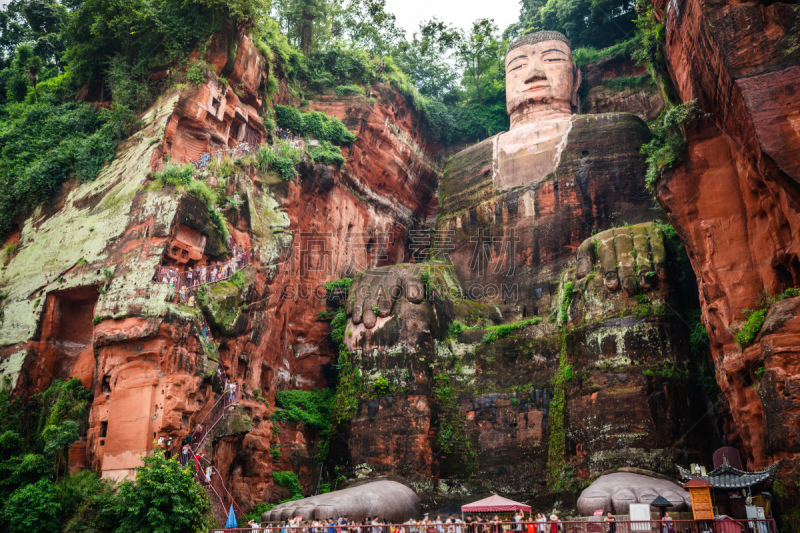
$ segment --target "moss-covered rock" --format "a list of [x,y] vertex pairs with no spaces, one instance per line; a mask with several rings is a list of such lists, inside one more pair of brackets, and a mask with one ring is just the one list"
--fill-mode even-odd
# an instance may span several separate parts
[[204,286],[198,292],[198,299],[204,313],[212,327],[223,335],[229,337],[240,333],[238,326],[248,287],[251,282],[251,276],[247,270],[242,270],[227,280]]

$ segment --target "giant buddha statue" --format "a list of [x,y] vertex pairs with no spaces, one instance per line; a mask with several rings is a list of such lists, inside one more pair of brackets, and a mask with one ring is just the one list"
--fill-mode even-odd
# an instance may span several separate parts
[[[467,148],[450,159],[443,175],[432,261],[379,267],[356,275],[345,307],[349,320],[343,337],[360,377],[359,401],[354,403],[348,443],[352,461],[367,464],[377,472],[414,478],[428,476],[457,479],[476,474],[523,493],[542,485],[548,454],[549,412],[556,370],[564,353],[576,378],[568,383],[564,408],[566,454],[582,479],[618,465],[654,470],[684,459],[693,436],[681,440],[696,415],[692,393],[661,383],[656,372],[663,364],[679,364],[687,358],[687,334],[679,318],[666,311],[677,304],[666,268],[669,260],[662,231],[650,221],[658,215],[645,188],[645,161],[639,150],[650,134],[645,124],[631,112],[580,116],[578,93],[581,78],[566,37],[550,31],[524,35],[510,46],[506,56],[507,104],[511,129]],[[505,329],[497,326],[538,317]]]
[[649,139],[649,131],[641,119],[630,113],[579,115],[580,71],[573,62],[569,40],[559,32],[543,31],[522,36],[510,46],[506,56],[506,97],[511,126],[509,131],[494,136],[453,156],[444,172],[437,229],[452,246],[449,255],[469,297],[486,303],[516,305],[513,299],[521,303],[525,316],[538,315],[538,307],[546,307],[561,269],[585,238],[604,229],[653,220],[653,203],[645,187],[646,164],[638,149]]

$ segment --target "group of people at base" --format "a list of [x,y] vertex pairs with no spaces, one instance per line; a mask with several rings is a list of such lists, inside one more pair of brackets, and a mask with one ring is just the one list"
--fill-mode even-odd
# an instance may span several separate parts
[[[548,517],[543,513],[531,513],[527,516],[522,512],[516,512],[511,520],[501,520],[499,515],[467,517],[463,520],[455,515],[449,515],[443,522],[442,515],[438,515],[432,520],[427,512],[421,520],[410,519],[401,524],[394,524],[378,517],[368,517],[356,520],[343,516],[321,520],[306,521],[291,519],[281,524],[268,524],[264,526],[253,520],[249,520],[248,527],[254,530],[269,529],[276,533],[317,533],[505,533],[561,533],[565,531],[564,525],[556,514],[552,514]],[[616,518],[609,512],[603,518],[605,533],[617,533]],[[666,513],[662,521],[661,533],[675,533],[670,515]]]
[[[427,512],[421,520],[410,519],[401,524],[394,524],[388,520],[377,517],[367,517],[357,521],[341,515],[336,519],[330,518],[323,520],[306,521],[290,519],[281,524],[270,524],[264,527],[274,529],[280,529],[280,533],[501,533],[505,532],[518,533],[559,533],[564,531],[564,526],[556,514],[550,515],[549,520],[543,513],[531,514],[527,521],[524,513],[516,512],[511,522],[500,519],[499,515],[467,517],[463,520],[455,515],[449,515],[444,521],[439,514],[433,520]],[[251,520],[248,525],[252,529],[263,528],[256,522]]]
[[[661,529],[661,533],[676,533],[672,522],[673,520],[669,513],[670,512],[665,512],[664,517],[659,520],[662,522]],[[605,529],[606,533],[617,533],[616,519],[610,511],[603,517],[603,521],[606,525]]]

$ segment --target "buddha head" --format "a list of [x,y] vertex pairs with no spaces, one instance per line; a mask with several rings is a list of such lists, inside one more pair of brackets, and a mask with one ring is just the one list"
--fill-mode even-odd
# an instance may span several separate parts
[[511,128],[552,116],[569,115],[578,111],[578,91],[581,81],[580,71],[573,63],[570,41],[562,34],[554,31],[541,31],[522,36],[511,44],[506,55],[506,92],[507,108],[511,121]]

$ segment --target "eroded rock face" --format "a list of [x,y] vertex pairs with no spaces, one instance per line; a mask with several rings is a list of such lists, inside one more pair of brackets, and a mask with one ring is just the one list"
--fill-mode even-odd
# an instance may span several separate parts
[[[796,352],[797,331],[792,321],[778,321],[762,333],[756,344],[742,352],[730,331],[743,323],[742,309],[755,307],[757,298],[767,289],[774,294],[800,284],[800,261],[797,238],[799,221],[797,184],[800,137],[796,124],[800,103],[796,96],[798,84],[798,35],[800,7],[779,2],[768,5],[689,0],[659,4],[665,11],[667,61],[681,101],[697,99],[702,110],[712,116],[688,127],[689,160],[658,185],[658,198],[685,243],[699,283],[704,322],[708,330],[719,384],[730,408],[730,422],[725,429],[732,443],[742,448],[748,460],[748,468],[761,468],[783,457],[785,473],[796,469],[796,446],[780,413],[796,404],[792,394],[775,394],[764,389],[766,384],[788,392],[798,377],[793,365],[784,355]],[[754,371],[763,365],[770,377],[758,387]],[[769,311],[778,317],[782,310]]]
[[611,112],[631,112],[648,122],[656,119],[664,108],[663,96],[643,66],[636,66],[632,60],[619,56],[599,60],[582,68],[585,90],[580,110],[587,114],[599,114]]
[[[427,495],[427,477],[438,477],[464,495],[480,489],[468,479],[477,475],[490,489],[522,494],[543,487],[548,469],[570,467],[580,480],[621,464],[671,474],[674,465],[702,455],[710,430],[709,424],[695,422],[704,419],[705,400],[688,381],[664,376],[668,369],[685,369],[689,363],[686,330],[681,318],[670,310],[681,306],[666,267],[668,260],[662,231],[653,224],[610,229],[586,240],[560,278],[550,309],[553,323],[536,318],[511,327],[496,308],[466,299],[451,266],[435,262],[372,269],[353,279],[345,340],[362,379],[358,405],[351,417],[349,442],[352,462],[368,463],[374,473],[399,475],[416,483]],[[547,458],[554,432],[562,436],[567,454],[566,462],[556,464]],[[567,365],[570,370],[564,386],[566,404],[553,406],[555,376]],[[421,302],[415,291],[424,277],[427,289]],[[565,424],[553,427],[554,415]]]
[[277,390],[326,386],[333,377],[331,364],[335,351],[326,322],[316,317],[326,306],[324,283],[378,265],[405,260],[406,232],[433,214],[439,169],[429,152],[418,118],[402,97],[387,87],[379,87],[376,101],[350,97],[345,104],[330,97],[318,105],[341,117],[359,136],[343,170],[321,165],[303,169],[304,178],[291,183],[258,171],[249,162],[238,164],[230,176],[206,176],[243,202],[241,207],[225,209],[229,231],[236,244],[253,249],[253,261],[241,280],[219,282],[204,301],[216,349],[202,345],[200,311],[176,304],[167,284],[153,282],[159,265],[224,261],[230,257],[228,241],[215,229],[204,203],[174,188],[151,185],[152,164],[166,154],[181,164],[203,152],[266,139],[260,114],[262,83],[270,67],[247,37],[228,29],[211,39],[206,58],[230,84],[222,85],[212,73],[206,84],[164,97],[142,117],[146,127],[122,146],[115,161],[93,182],[65,190],[60,209],[36,212],[22,227],[19,252],[0,273],[5,300],[0,339],[0,372],[11,375],[18,394],[32,394],[46,387],[54,377],[77,376],[95,392],[86,445],[87,465],[112,478],[126,477],[156,445],[175,447],[204,417],[221,393],[215,374],[220,365],[239,386],[244,398],[234,417],[219,426],[202,451],[216,465],[241,507],[288,496],[272,479],[273,470],[294,470],[306,485],[317,479],[315,436],[296,423],[274,423],[270,420]]

